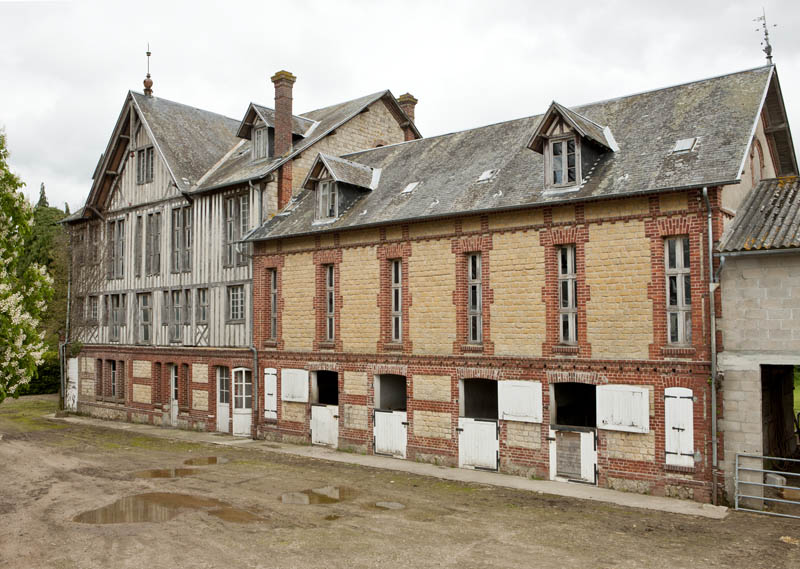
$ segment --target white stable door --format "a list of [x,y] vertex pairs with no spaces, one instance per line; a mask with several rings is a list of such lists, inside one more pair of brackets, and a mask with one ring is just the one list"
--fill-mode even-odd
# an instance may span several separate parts
[[338,428],[339,408],[335,405],[328,405],[314,404],[311,408],[311,432],[312,444],[325,445],[335,448],[338,446]]
[[277,370],[274,368],[266,368],[264,371],[264,395],[265,399],[264,416],[267,419],[277,419]]
[[170,365],[170,425],[177,428],[178,420],[178,388],[179,382],[178,369],[178,365]]
[[230,375],[229,367],[217,367],[217,432],[230,433],[230,398],[231,394]]
[[459,466],[463,467],[493,470],[497,470],[498,464],[499,443],[496,420],[477,419],[460,417],[458,430],[459,458]]
[[251,370],[243,368],[235,368],[233,372],[234,396],[233,423],[233,435],[238,436],[249,436],[251,433],[253,400],[252,393],[252,375]]
[[374,453],[379,454],[390,455],[397,458],[406,458],[407,438],[407,412],[403,411],[384,411],[376,409],[374,413]]

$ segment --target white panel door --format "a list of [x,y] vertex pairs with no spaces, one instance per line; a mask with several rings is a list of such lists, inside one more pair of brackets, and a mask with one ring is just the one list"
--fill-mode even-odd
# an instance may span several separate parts
[[179,382],[178,375],[178,365],[170,365],[170,425],[177,428],[178,418],[178,386]]
[[268,419],[277,419],[277,370],[274,368],[266,368],[264,371],[264,386],[265,407],[264,416]]
[[596,483],[596,467],[597,461],[596,438],[595,432],[580,432],[581,474],[581,480],[592,483]]
[[497,421],[491,420],[476,419],[460,417],[458,426],[459,462],[459,467],[475,468],[497,470],[498,464],[499,441],[497,431]]
[[338,406],[332,405],[324,405],[314,404],[311,408],[311,432],[312,444],[325,445],[335,448],[338,446],[338,426],[339,410]]
[[228,367],[217,367],[217,432],[230,433],[230,396],[231,392],[230,387],[230,372]]
[[67,361],[67,380],[66,393],[64,399],[64,407],[66,411],[75,412],[77,411],[78,390],[79,368],[78,363],[78,358],[69,358]]
[[389,455],[399,458],[406,458],[407,436],[407,412],[403,411],[387,411],[375,410],[374,417],[374,435],[375,453]]
[[691,389],[678,387],[670,387],[665,390],[665,450],[666,464],[687,467],[694,467],[693,414],[693,393]]
[[233,370],[234,396],[233,423],[233,435],[238,436],[249,436],[251,433],[252,417],[252,377],[251,370],[243,368],[237,368]]

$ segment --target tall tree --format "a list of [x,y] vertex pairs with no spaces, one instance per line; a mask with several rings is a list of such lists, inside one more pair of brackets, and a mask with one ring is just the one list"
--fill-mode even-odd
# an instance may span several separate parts
[[0,129],[0,232],[0,403],[8,396],[17,396],[18,387],[29,382],[42,358],[45,350],[44,333],[38,330],[40,319],[52,294],[52,280],[45,267],[35,263],[26,264],[20,256],[20,252],[31,233],[32,221],[32,210],[20,191],[24,184],[10,169],[7,161],[9,154],[7,149],[5,132]]

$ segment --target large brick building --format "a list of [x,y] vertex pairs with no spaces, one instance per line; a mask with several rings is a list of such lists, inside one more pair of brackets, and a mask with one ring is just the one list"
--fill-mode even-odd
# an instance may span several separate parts
[[257,402],[258,436],[310,442],[459,466],[495,469],[554,479],[577,480],[626,490],[710,500],[721,450],[714,445],[716,382],[710,382],[713,352],[710,313],[721,306],[709,263],[715,243],[750,187],[762,177],[796,173],[793,153],[774,67],[766,67],[573,108],[553,103],[544,114],[457,133],[338,156],[319,155],[291,205],[252,233],[255,309],[254,336],[264,397]]
[[[229,236],[225,203],[209,203],[206,230],[221,252],[194,243],[191,254],[213,267],[227,251],[253,253],[237,282],[193,272],[189,290],[220,286],[218,329],[230,326],[231,288],[241,284],[250,309],[240,314],[248,326],[233,344],[177,345],[168,340],[172,325],[184,321],[162,294],[168,315],[151,346],[135,345],[135,335],[115,343],[106,336],[115,323],[113,298],[110,321],[95,318],[96,340],[85,341],[80,357],[80,410],[135,420],[312,443],[472,468],[482,468],[709,501],[722,455],[716,423],[717,393],[713,361],[724,337],[713,333],[722,300],[714,278],[714,246],[750,188],[761,178],[794,174],[797,168],[775,68],[770,66],[568,109],[554,102],[544,114],[422,140],[413,125],[415,99],[409,95],[396,100],[387,92],[344,104],[346,120],[326,129],[303,122],[319,119],[326,109],[280,121],[287,78],[276,74],[276,113],[252,104],[243,121],[229,127],[231,137],[243,137],[188,183],[191,189],[171,197],[170,211],[189,201],[197,212],[203,196],[263,195],[258,216]],[[100,165],[87,206],[73,222],[89,226],[96,215],[114,238],[114,217],[138,214],[97,189],[97,178],[121,167]],[[253,165],[254,124],[269,127],[264,144],[287,145],[266,166]],[[145,96],[130,94],[133,110],[150,122]],[[111,276],[95,295],[114,296]],[[142,294],[135,279],[124,291],[132,299]],[[178,147],[159,155],[180,157],[189,149]],[[113,395],[117,377],[124,377],[124,391]],[[287,191],[286,166],[293,163],[291,182]],[[182,144],[196,135],[184,131]]]

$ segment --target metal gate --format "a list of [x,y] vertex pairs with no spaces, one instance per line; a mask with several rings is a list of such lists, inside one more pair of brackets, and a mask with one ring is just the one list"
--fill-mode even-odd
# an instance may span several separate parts
[[499,444],[498,421],[494,420],[466,418],[460,416],[458,429],[459,459],[459,467],[470,467],[478,469],[497,470],[499,459]]
[[313,404],[311,408],[311,432],[312,444],[325,445],[331,446],[335,448],[338,446],[338,428],[339,408],[335,405],[329,405]]
[[374,452],[377,454],[384,454],[399,458],[406,458],[407,436],[407,412],[403,411],[386,411],[375,409],[374,414]]
[[[767,469],[763,468],[763,460],[779,461],[789,463],[796,467],[800,467],[800,460],[794,459],[737,453],[735,468],[735,509],[738,510],[791,518],[800,519],[800,472],[791,472]],[[777,512],[764,509],[765,502],[776,505],[785,504],[797,512]],[[781,484],[776,481],[777,477],[782,477],[786,480],[786,484]],[[789,481],[797,482],[798,486],[790,485]]]

